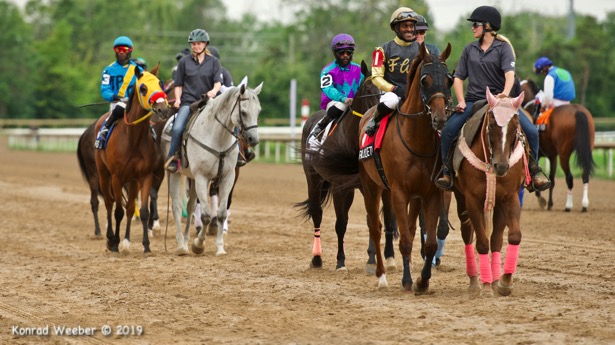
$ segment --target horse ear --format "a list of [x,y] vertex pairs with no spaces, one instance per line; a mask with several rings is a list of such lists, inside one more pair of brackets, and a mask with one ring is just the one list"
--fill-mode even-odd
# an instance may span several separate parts
[[150,73],[156,76],[158,76],[158,72],[160,63],[158,62],[156,66],[150,70]]
[[134,66],[135,76],[136,74],[137,79],[140,79],[141,78],[143,74],[141,68],[137,66]]
[[255,94],[257,95],[261,92],[263,84],[263,82],[261,82],[254,90]]
[[246,85],[244,84],[240,84],[240,94],[242,95],[244,94],[246,89]]
[[419,50],[419,54],[421,58],[421,60],[425,60],[425,57],[428,53],[425,47],[425,46],[424,42],[420,44]]
[[486,87],[486,96],[488,103],[490,109],[494,107],[497,102],[497,98],[492,94],[489,88],[490,87]]
[[444,51],[440,56],[440,59],[443,63],[449,57],[451,50],[451,46],[450,41],[447,45],[447,47]]
[[367,65],[363,59],[361,62],[361,71],[364,76],[368,76],[369,75],[369,71]]
[[522,91],[519,96],[518,96],[512,100],[512,104],[515,109],[520,107],[523,102],[524,98],[524,91]]

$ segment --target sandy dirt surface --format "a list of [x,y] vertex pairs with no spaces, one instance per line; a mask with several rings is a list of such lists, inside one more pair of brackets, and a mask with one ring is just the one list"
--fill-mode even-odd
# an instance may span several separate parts
[[[581,188],[576,187],[574,212],[564,213],[565,181],[556,180],[555,211],[540,211],[535,197],[527,193],[522,218],[523,241],[512,296],[468,299],[463,247],[458,229],[450,232],[441,270],[435,271],[431,281],[431,294],[420,296],[400,291],[401,271],[388,272],[389,288],[377,289],[377,279],[364,273],[368,232],[365,226],[363,202],[357,192],[346,239],[347,273],[335,272],[336,241],[333,210],[328,207],[322,228],[324,269],[310,270],[312,226],[299,220],[293,203],[306,199],[306,185],[300,165],[272,165],[251,163],[243,169],[235,194],[226,249],[229,255],[216,257],[213,238],[207,238],[205,254],[175,257],[175,234],[171,224],[165,237],[152,239],[153,256],[144,258],[140,223],[134,221],[131,251],[128,255],[113,255],[106,250],[104,240],[92,240],[93,226],[89,203],[89,191],[81,176],[75,154],[8,151],[5,140],[0,141],[0,260],[0,344],[103,344],[483,344],[494,343],[521,344],[615,344],[615,236],[613,231],[615,182],[592,180],[590,187],[590,205],[588,213],[580,213]],[[163,227],[167,218],[167,182],[161,189],[159,208]],[[66,327],[78,332],[93,331],[93,336],[57,335],[55,327]],[[15,335],[29,327],[42,332],[47,326],[49,336]],[[413,277],[418,277],[420,257],[415,249]],[[102,336],[103,325],[111,326],[112,336]],[[453,227],[459,228],[458,218],[451,214]],[[397,265],[401,268],[401,258],[397,255]]]

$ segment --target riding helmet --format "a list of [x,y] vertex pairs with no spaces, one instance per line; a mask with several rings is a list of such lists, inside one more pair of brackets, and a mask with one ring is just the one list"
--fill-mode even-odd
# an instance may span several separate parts
[[540,73],[545,67],[552,66],[553,64],[551,60],[548,57],[544,56],[536,60],[535,64],[534,65],[534,71],[536,74],[540,74]]
[[399,23],[407,21],[413,21],[415,24],[418,20],[418,14],[410,8],[406,7],[401,7],[395,10],[391,16],[390,22],[390,26],[393,31],[395,31],[395,26]]
[[498,31],[501,27],[501,16],[499,12],[495,7],[489,6],[480,6],[475,9],[467,20],[473,22],[480,22],[484,23],[486,22],[490,23],[491,27],[494,31]]
[[194,29],[189,35],[188,39],[188,43],[197,42],[205,42],[209,43],[210,39],[208,34],[205,30],[201,29]]
[[355,43],[354,39],[351,35],[343,33],[337,35],[332,39],[331,44],[331,49],[334,51],[345,49],[352,49],[354,50],[356,46]]
[[415,28],[415,30],[420,31],[422,30],[427,31],[429,30],[429,27],[427,22],[424,16],[420,15],[418,15],[418,19]]
[[131,39],[126,36],[120,36],[115,39],[113,47],[122,46],[126,46],[130,48],[133,48],[133,44],[131,40]]

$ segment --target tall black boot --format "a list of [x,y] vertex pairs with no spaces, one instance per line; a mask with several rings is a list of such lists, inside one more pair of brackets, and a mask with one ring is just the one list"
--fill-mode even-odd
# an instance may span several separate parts
[[377,128],[381,119],[387,114],[389,114],[392,110],[383,103],[379,103],[376,108],[374,115],[367,125],[365,133],[369,136],[373,136],[374,135]]
[[314,127],[309,137],[313,136],[314,137],[318,138],[329,122],[330,118],[326,113],[318,122]]
[[106,145],[107,136],[110,129],[113,123],[123,116],[125,110],[121,105],[116,105],[106,122],[102,126],[98,134],[94,145],[96,149],[104,149]]

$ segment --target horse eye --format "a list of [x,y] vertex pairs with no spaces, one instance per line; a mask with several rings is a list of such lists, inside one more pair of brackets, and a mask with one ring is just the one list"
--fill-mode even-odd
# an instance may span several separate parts
[[139,88],[139,90],[142,96],[145,96],[146,95],[148,90],[146,85],[145,84],[141,84]]

